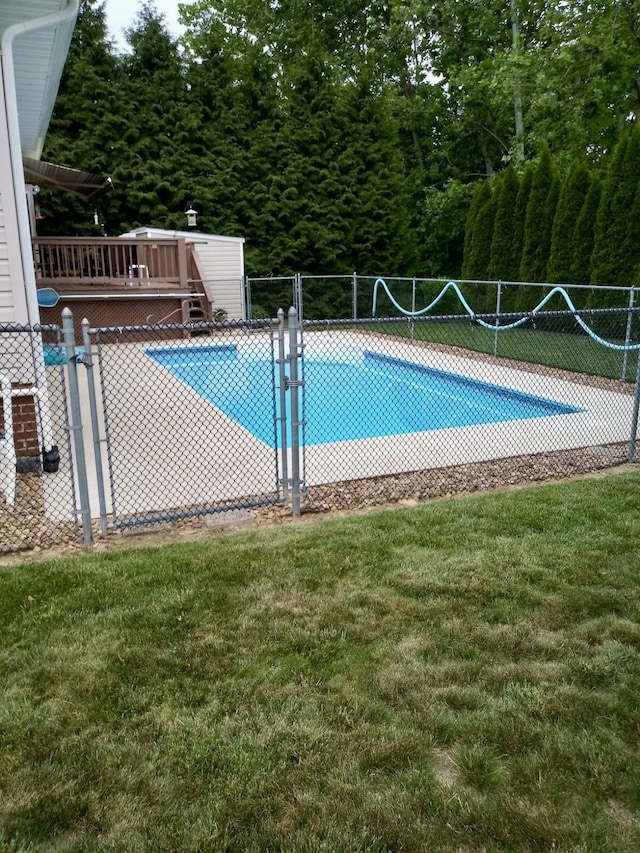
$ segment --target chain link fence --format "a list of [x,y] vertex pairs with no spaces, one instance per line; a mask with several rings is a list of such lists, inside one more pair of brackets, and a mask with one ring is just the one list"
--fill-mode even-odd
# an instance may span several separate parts
[[[451,290],[442,293],[450,279],[392,277],[384,276],[385,287],[375,296],[380,276],[352,275],[310,276],[298,274],[291,277],[245,278],[245,301],[249,318],[275,317],[278,307],[294,305],[301,319],[371,319],[375,305],[375,315],[381,317],[399,317],[421,311],[437,300],[430,313],[440,315],[454,315],[460,312],[461,304],[457,294]],[[557,286],[543,283],[503,282],[470,280],[457,282],[462,295],[477,313],[497,314],[532,311]],[[627,287],[611,286],[562,285],[562,289],[569,295],[574,306],[579,310],[607,308],[633,308],[636,300],[636,289]],[[567,307],[559,295],[547,308],[558,309]]]
[[[581,454],[615,463],[634,458],[637,427],[637,350],[609,349],[577,327],[574,312],[544,312],[533,318],[523,314],[500,315],[504,326],[523,320],[522,325],[501,332],[479,326],[478,319],[495,326],[495,315],[460,315],[352,321],[304,321],[304,436],[306,485],[310,487],[332,481],[344,481],[551,453]],[[628,312],[619,310],[597,312],[597,329],[617,345],[624,346]],[[584,314],[585,321],[593,321],[592,314]]]
[[[40,547],[168,521],[196,522],[284,503],[295,513],[347,493],[355,482],[381,499],[393,492],[397,478],[435,470],[443,484],[477,465],[490,465],[505,483],[516,465],[534,470],[552,460],[569,460],[574,470],[587,470],[635,460],[639,403],[638,360],[640,315],[628,293],[616,292],[620,307],[460,314],[460,296],[447,292],[438,304],[456,304],[458,313],[417,315],[423,300],[439,298],[437,289],[418,291],[413,279],[396,282],[378,296],[378,318],[372,317],[375,280],[370,280],[368,315],[298,321],[295,308],[273,320],[96,326],[64,309],[62,326],[0,327],[0,367],[4,419],[0,423],[0,540],[3,550]],[[322,280],[350,295],[356,308],[364,285],[350,276]],[[288,299],[307,311],[304,278],[297,276],[285,281]],[[397,307],[414,303],[410,316]],[[473,299],[473,290],[465,287],[460,295]],[[275,316],[277,305],[264,307]]]
[[201,324],[96,329],[91,331],[89,353],[98,388],[106,489],[106,511],[111,527],[124,527],[159,521],[201,516],[273,502],[279,499],[275,365],[272,325],[249,323]]
[[74,459],[71,437],[72,433],[68,406],[67,359],[59,326],[51,325],[30,327],[0,326],[0,491],[0,552],[26,550],[68,543],[77,540],[79,522]]

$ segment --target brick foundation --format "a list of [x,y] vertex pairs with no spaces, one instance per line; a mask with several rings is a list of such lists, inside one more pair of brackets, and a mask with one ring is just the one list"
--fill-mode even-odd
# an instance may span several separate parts
[[[18,458],[18,470],[33,470],[34,465],[40,466],[40,449],[38,439],[35,402],[33,396],[14,397],[12,401],[12,409],[14,442],[16,454]],[[0,428],[4,428],[4,416],[2,403],[0,400]]]

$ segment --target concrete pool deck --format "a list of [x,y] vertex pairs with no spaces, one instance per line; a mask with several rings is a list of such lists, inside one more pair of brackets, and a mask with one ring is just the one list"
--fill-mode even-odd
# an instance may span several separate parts
[[[241,350],[270,352],[270,340],[232,331],[219,337],[103,344],[102,349],[111,445],[111,466],[104,440],[99,444],[109,513],[120,519],[141,514],[178,511],[258,496],[277,497],[277,453],[143,353],[145,348],[235,345]],[[563,374],[535,373],[510,364],[494,363],[398,339],[352,331],[322,331],[305,335],[305,358],[330,354],[334,358],[349,358],[364,349],[580,408],[586,411],[528,419],[307,446],[304,451],[307,486],[532,454],[629,441],[633,406],[633,395],[564,379]],[[84,440],[92,518],[99,515],[95,455],[91,429],[86,367],[78,366]],[[65,452],[59,473],[43,477],[47,517],[68,519],[61,494],[71,500],[69,463]],[[98,388],[101,438],[105,437],[102,396]]]

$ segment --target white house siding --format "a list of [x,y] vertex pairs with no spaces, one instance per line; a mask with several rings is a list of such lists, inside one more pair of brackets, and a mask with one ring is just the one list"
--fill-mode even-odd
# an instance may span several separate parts
[[219,239],[205,242],[194,240],[194,248],[198,255],[203,273],[209,283],[214,296],[214,308],[226,310],[229,319],[243,319],[242,297],[243,257],[243,241],[220,238]]
[[2,205],[2,196],[0,193],[0,325],[10,323],[14,321],[14,317],[13,296],[12,292],[8,250]]
[[[3,195],[0,183],[0,325],[26,325],[28,320],[15,217],[11,218],[12,210],[3,208]],[[0,333],[0,372],[9,378],[14,383],[34,384],[32,343],[29,333]],[[4,170],[0,163],[0,182]]]

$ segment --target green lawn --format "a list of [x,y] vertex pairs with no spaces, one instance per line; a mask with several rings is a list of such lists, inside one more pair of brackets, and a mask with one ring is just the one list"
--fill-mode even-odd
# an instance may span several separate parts
[[[584,333],[573,333],[530,328],[499,331],[497,354],[501,357],[617,379],[622,378],[624,354],[596,342]],[[496,337],[494,332],[485,329],[471,322],[451,321],[414,323],[412,328],[415,339],[456,346],[483,353],[494,354]],[[408,322],[376,326],[377,331],[396,335],[409,336],[411,327]],[[632,351],[627,354],[625,380],[633,382],[636,376],[637,352]],[[624,344],[617,336],[600,330],[607,340]],[[637,344],[637,335],[632,341]]]
[[0,850],[5,851],[375,851],[639,851],[640,840],[640,474],[633,473],[362,516],[221,536],[199,543],[0,568]]

